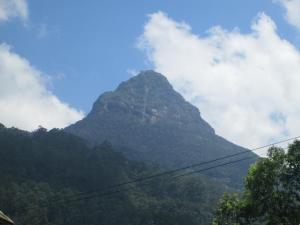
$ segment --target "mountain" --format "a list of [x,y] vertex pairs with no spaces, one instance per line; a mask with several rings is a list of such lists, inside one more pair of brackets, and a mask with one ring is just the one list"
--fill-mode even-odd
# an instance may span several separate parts
[[[177,92],[173,88],[166,78],[162,75],[150,70],[142,72],[136,76],[120,84],[115,91],[103,93],[96,101],[90,113],[83,119],[65,129],[65,131],[78,136],[86,140],[92,145],[101,143],[108,139],[116,149],[123,152],[129,159],[140,160],[149,163],[153,163],[166,168],[172,168],[183,166],[240,152],[246,150],[234,144],[215,134],[214,129],[205,121],[201,117],[199,110],[188,102]],[[232,184],[242,184],[242,178],[247,172],[249,165],[254,160],[249,160],[234,165],[208,172],[208,174]],[[255,157],[255,154],[249,154]]]
[[0,125],[0,209],[12,218],[16,224],[31,225],[87,225],[138,225],[142,224],[171,225],[187,225],[210,224],[218,200],[224,191],[228,191],[224,185],[201,176],[189,176],[183,177],[179,180],[171,179],[167,176],[160,177],[142,182],[111,188],[117,184],[125,183],[141,177],[146,177],[161,172],[157,169],[152,168],[142,163],[129,160],[120,153],[114,151],[107,142],[90,149],[82,139],[57,129],[50,130],[40,129],[31,133],[12,128],[6,128]]

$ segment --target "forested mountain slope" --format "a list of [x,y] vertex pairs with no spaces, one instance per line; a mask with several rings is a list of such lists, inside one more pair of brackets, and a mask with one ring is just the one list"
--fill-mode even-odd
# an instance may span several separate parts
[[79,193],[98,189],[107,191],[110,186],[159,172],[159,170],[145,165],[142,163],[128,160],[120,153],[115,152],[107,142],[91,149],[80,138],[56,129],[49,131],[40,129],[32,133],[21,131],[17,129],[0,127],[0,208],[19,224],[26,225],[82,225],[87,224],[94,225],[136,225],[140,224],[175,225],[189,225],[210,224],[213,212],[217,201],[223,192],[228,189],[223,185],[204,176],[191,176],[176,180],[170,179],[166,176],[142,183],[132,184],[123,188],[132,188],[128,191],[123,191],[117,194],[101,196],[101,192],[97,194],[73,196]]

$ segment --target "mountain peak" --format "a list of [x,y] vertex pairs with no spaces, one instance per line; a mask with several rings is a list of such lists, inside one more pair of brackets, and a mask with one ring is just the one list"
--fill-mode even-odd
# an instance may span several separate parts
[[106,113],[117,115],[121,118],[125,116],[132,121],[148,124],[154,124],[159,122],[176,124],[179,126],[186,126],[190,124],[196,124],[202,132],[214,133],[213,129],[203,120],[201,119],[199,110],[184,99],[179,93],[174,90],[172,86],[168,81],[166,77],[161,74],[151,70],[147,70],[139,73],[139,74],[120,84],[115,91],[102,94],[95,103],[89,116],[96,118]]
[[[171,167],[193,163],[238,152],[243,149],[228,142],[215,134],[213,128],[206,122],[201,117],[199,110],[194,106],[188,102],[177,92],[163,75],[151,70],[146,70],[120,84],[115,91],[107,92],[103,94],[96,100],[90,113],[82,120],[66,128],[66,131],[81,137],[87,140],[91,143],[101,144],[104,140],[109,140],[116,149],[120,149],[124,154],[130,158],[137,160],[141,160],[152,163],[157,163],[163,166]],[[236,169],[232,174],[236,175]]]
[[120,91],[123,89],[137,89],[141,91],[145,91],[150,89],[154,89],[158,90],[160,89],[171,90],[172,88],[166,77],[159,73],[152,70],[145,70],[143,71],[142,71],[137,75],[124,82],[121,83],[118,87],[116,91]]

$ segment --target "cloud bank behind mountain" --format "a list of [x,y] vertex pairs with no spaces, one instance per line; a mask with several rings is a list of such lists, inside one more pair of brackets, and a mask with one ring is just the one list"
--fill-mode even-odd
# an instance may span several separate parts
[[149,19],[139,40],[138,47],[144,51],[148,59],[154,66],[156,70],[166,75],[175,88],[200,109],[202,115],[216,130],[218,134],[225,137],[234,142],[247,147],[253,147],[288,136],[299,135],[300,131],[299,121],[300,109],[300,97],[299,93],[300,81],[300,51],[289,42],[278,35],[276,25],[273,20],[264,13],[260,13],[252,23],[250,33],[241,33],[238,28],[231,30],[226,30],[221,27],[213,27],[204,35],[194,34],[191,27],[187,23],[175,21],[162,12],[150,14]]

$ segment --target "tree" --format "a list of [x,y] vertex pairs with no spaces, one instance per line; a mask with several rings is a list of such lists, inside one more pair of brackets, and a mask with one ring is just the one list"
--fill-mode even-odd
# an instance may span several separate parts
[[241,201],[239,199],[238,195],[234,194],[232,195],[228,195],[226,192],[221,200],[220,200],[217,211],[216,212],[216,217],[213,223],[213,225],[220,225],[218,224],[227,225],[239,224],[238,221],[240,205]]
[[239,198],[237,195],[224,195],[219,204],[215,216],[214,225],[233,225],[237,224],[242,225],[254,224],[279,225],[293,225],[300,224],[300,141],[295,141],[293,144],[289,145],[287,153],[282,148],[274,147],[270,148],[268,152],[268,157],[260,159],[250,168],[245,181],[245,190]]

